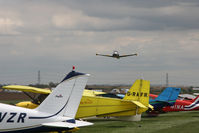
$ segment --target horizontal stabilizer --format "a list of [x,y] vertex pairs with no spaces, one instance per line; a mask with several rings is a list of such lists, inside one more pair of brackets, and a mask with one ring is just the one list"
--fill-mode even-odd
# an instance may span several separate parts
[[141,108],[148,108],[140,102],[138,101],[132,101],[132,102]]
[[76,127],[89,126],[94,124],[89,122],[83,121],[75,120],[75,123],[63,122],[59,122],[45,123],[42,124],[43,126],[52,127],[69,128],[75,128]]
[[140,102],[139,101],[127,100],[121,100],[124,102],[131,102],[138,106],[138,107],[143,108],[148,108]]
[[153,110],[155,108],[153,106],[149,104],[148,107]]

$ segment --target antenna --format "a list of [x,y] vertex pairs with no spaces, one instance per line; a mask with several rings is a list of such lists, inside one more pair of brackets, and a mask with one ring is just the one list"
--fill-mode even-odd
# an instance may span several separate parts
[[75,71],[75,66],[72,66],[72,70]]
[[40,69],[38,72],[38,83],[39,85],[41,80],[40,73]]
[[166,73],[166,87],[170,86],[169,85],[168,73]]

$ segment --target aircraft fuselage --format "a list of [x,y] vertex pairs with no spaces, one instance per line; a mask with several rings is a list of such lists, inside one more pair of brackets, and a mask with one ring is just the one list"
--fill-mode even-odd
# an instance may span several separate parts
[[112,57],[119,59],[120,58],[119,54],[113,54]]
[[34,110],[10,105],[2,104],[0,104],[0,132],[10,132],[18,130],[21,132],[28,129],[32,128],[33,129],[42,129],[42,123],[46,123],[58,121],[63,121],[67,119],[63,117],[57,117],[56,115],[52,115]]

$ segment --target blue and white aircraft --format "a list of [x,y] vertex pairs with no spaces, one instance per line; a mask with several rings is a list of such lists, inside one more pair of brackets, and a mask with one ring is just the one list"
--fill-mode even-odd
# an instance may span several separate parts
[[34,109],[30,109],[4,104],[0,104],[0,132],[21,132],[19,133],[26,132],[31,132],[64,131],[72,129],[76,127],[92,125],[93,124],[89,122],[79,121],[74,119],[81,99],[83,91],[86,85],[88,78],[88,76],[90,75],[73,71],[67,75],[46,99],[42,102],[38,108]]
[[[172,87],[168,87],[154,99],[150,99],[149,103],[153,106],[155,111],[159,111],[161,112],[163,107],[167,106],[171,106],[175,104],[176,101],[181,90],[181,88]],[[153,96],[153,94],[150,94],[150,96]]]

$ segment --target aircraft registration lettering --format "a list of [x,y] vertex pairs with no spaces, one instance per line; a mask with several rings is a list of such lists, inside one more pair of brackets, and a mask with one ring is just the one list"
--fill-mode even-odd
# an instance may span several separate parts
[[[8,123],[14,123],[15,121],[15,119],[13,118],[17,117],[17,113],[15,112],[10,112],[8,115],[8,112],[2,113],[1,111],[0,114],[0,122],[2,122],[5,118],[7,115],[8,117],[6,121]],[[24,123],[25,119],[25,117],[28,115],[25,113],[19,113],[18,118],[16,122],[18,123],[22,122],[20,123]]]
[[169,108],[176,109],[184,109],[184,106],[182,105],[174,105]]
[[8,118],[7,123],[13,123],[14,122],[13,118],[18,114],[16,113],[10,113],[10,117]]
[[136,92],[134,92],[130,93],[132,92],[127,92],[126,96],[127,95],[128,96],[132,95],[133,96],[138,96],[143,97],[141,96],[148,97],[148,93],[146,93],[140,92],[142,93]]
[[2,122],[2,121],[5,117],[7,114],[7,112],[2,115],[1,111],[0,114],[0,122]]

